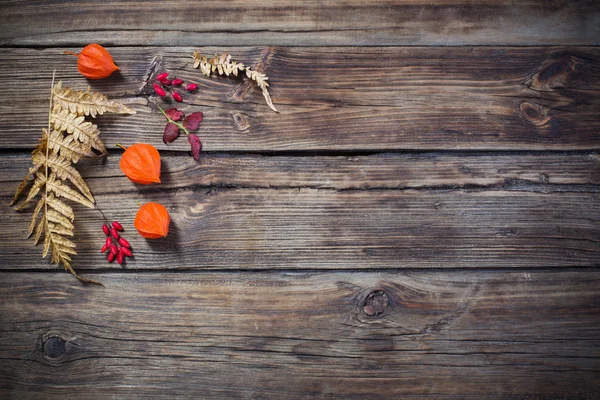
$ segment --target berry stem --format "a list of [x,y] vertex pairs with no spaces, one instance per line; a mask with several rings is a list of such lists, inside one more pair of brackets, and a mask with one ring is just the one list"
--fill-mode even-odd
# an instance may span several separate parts
[[171,123],[175,125],[181,129],[188,135],[190,135],[189,131],[181,124],[180,124],[177,122],[172,120],[164,111],[161,107],[157,105],[158,108],[161,112],[167,119],[169,123]]
[[121,144],[120,143],[116,143],[116,146],[119,147],[124,150],[127,150],[127,148]]

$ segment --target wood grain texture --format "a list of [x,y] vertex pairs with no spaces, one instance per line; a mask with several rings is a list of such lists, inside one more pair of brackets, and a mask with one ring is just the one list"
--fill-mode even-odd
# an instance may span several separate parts
[[1,5],[0,22],[0,45],[49,46],[98,42],[108,45],[292,45],[296,46],[317,45],[335,46],[378,45],[523,45],[576,44],[597,45],[599,41],[600,11],[595,2],[590,0],[556,1],[533,0],[525,2],[516,2],[507,0],[479,1],[460,0],[436,2],[425,0],[398,1],[392,0],[364,1],[295,1],[287,0],[274,2],[262,0],[202,1],[104,1],[101,8],[93,1],[64,2],[59,0],[49,1],[12,1],[4,0]]
[[[594,151],[587,154],[511,153],[383,153],[360,156],[294,156],[203,152],[198,163],[186,153],[166,152],[161,153],[161,186],[149,186],[137,185],[125,178],[119,167],[122,150],[111,150],[110,156],[105,159],[86,159],[79,162],[76,166],[93,191],[131,192],[181,189],[258,188],[302,188],[348,190],[391,189],[458,189],[462,188],[483,189],[528,190],[542,192],[586,191],[597,192],[600,188],[600,155]],[[31,165],[30,154],[23,152],[3,153],[0,162],[0,197],[12,197]]]
[[[187,141],[181,140],[167,146],[160,143],[165,120],[152,104],[166,105],[151,94],[153,80],[157,73],[167,70],[187,81],[199,82],[199,93],[185,96],[184,111],[204,111],[205,118],[199,132],[207,151],[369,151],[434,149],[503,150],[585,150],[600,148],[600,118],[600,51],[596,48],[536,47],[532,48],[488,47],[435,48],[427,47],[311,48],[200,48],[209,55],[221,49],[232,53],[235,59],[257,67],[270,77],[272,97],[281,114],[270,111],[260,93],[251,83],[228,78],[205,78],[191,66],[192,48],[110,48],[122,73],[101,82],[90,82],[93,88],[138,110],[135,116],[104,116],[97,120],[106,141],[112,146],[116,142],[127,144],[144,141],[160,145],[161,149],[188,150]],[[75,59],[62,54],[62,50],[5,49],[0,64],[7,76],[5,89],[0,93],[0,149],[32,147],[37,143],[38,132],[47,124],[47,101],[51,70],[56,68],[66,85],[82,89],[88,83],[77,73]],[[40,75],[39,65],[44,65],[49,73]]]
[[91,276],[105,282],[106,288],[75,285],[61,274],[41,273],[4,273],[0,285],[0,393],[2,397],[103,398],[110,396],[133,398],[203,397],[208,398],[337,398],[358,399],[377,398],[544,399],[591,399],[600,396],[600,272],[581,271],[543,271],[522,273],[455,271],[451,272],[361,273],[173,273],[100,274]]
[[[136,257],[124,268],[131,269],[342,269],[431,268],[464,268],[487,267],[510,268],[596,266],[600,265],[600,205],[598,193],[592,192],[550,194],[512,191],[424,190],[398,190],[340,191],[308,188],[288,189],[244,188],[240,189],[192,188],[165,190],[159,187],[121,192],[105,184],[100,187],[93,187],[98,205],[126,227],[126,239],[131,240]],[[1,204],[4,229],[0,230],[0,264],[7,269],[57,269],[40,258],[41,248],[34,246],[31,240],[14,240],[25,235],[31,212],[14,213],[7,205],[8,197]],[[107,263],[98,251],[104,242],[101,216],[97,211],[76,207],[75,233],[78,246],[74,266],[81,269],[123,268]],[[156,201],[166,206],[171,215],[171,231],[166,239],[152,241],[144,240],[135,233],[131,222],[138,208],[136,202]]]

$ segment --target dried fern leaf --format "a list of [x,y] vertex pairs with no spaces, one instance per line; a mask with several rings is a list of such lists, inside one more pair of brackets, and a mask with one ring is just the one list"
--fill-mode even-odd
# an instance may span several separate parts
[[63,184],[61,180],[54,179],[52,174],[46,184],[48,192],[52,192],[58,197],[63,197],[93,209],[95,207],[93,202],[89,200],[67,185]]
[[47,219],[43,218],[38,222],[38,224],[35,229],[34,243],[36,246],[39,242],[42,234],[43,233],[46,222],[46,220]]
[[94,203],[94,199],[90,190],[78,171],[77,171],[65,157],[55,154],[51,154],[47,160],[48,167],[55,173],[57,177],[63,180],[68,180],[88,199]]
[[96,92],[90,92],[89,89],[85,91],[76,91],[62,86],[62,82],[60,82],[53,88],[53,102],[57,109],[63,109],[81,116],[90,116],[94,118],[107,112],[121,114],[135,114],[135,111],[119,103],[111,101],[104,95]]
[[74,219],[74,212],[72,208],[67,204],[60,199],[56,198],[52,195],[49,195],[46,201],[49,207],[50,207],[57,211],[63,215],[71,221],[75,220]]
[[39,213],[44,205],[45,205],[44,198],[43,196],[38,202],[34,210],[33,214],[28,231],[27,236],[28,237],[32,235],[35,226],[38,219]]
[[55,153],[60,153],[60,155],[76,164],[82,157],[92,156],[91,145],[87,145],[75,140],[72,135],[65,136],[59,131],[52,131],[48,137],[47,146]]
[[37,174],[33,185],[26,199],[21,205],[16,208],[17,211],[22,209],[29,204],[34,197],[38,194],[45,184],[46,182],[45,176],[41,174]]
[[226,53],[222,53],[221,56],[216,55],[209,60],[206,56],[202,56],[196,49],[192,57],[194,59],[193,68],[199,68],[204,75],[209,76],[213,73],[218,73],[218,75],[223,75],[228,76],[233,75],[237,77],[240,71],[245,71],[248,78],[254,81],[261,90],[267,104],[273,111],[278,112],[273,103],[267,88],[270,85],[267,83],[268,77],[264,74],[254,71],[247,67],[242,63],[231,62],[231,56]]
[[12,206],[19,198],[26,186],[29,181],[29,178],[34,174],[36,170],[32,168],[31,168],[28,173],[19,186],[10,204],[8,204]]
[[[33,164],[25,178],[18,188],[11,204],[15,203],[24,191],[31,177],[35,177],[24,202],[15,209],[21,210],[39,195],[28,230],[28,236],[34,235],[34,241],[36,245],[44,235],[42,258],[51,255],[51,262],[61,264],[78,279],[84,282],[101,284],[95,281],[80,277],[71,266],[71,256],[76,254],[75,243],[66,237],[73,236],[74,226],[73,222],[75,217],[73,208],[60,198],[67,199],[94,209],[94,198],[83,178],[73,165],[83,157],[93,155],[92,149],[105,153],[106,149],[101,139],[98,127],[85,119],[88,114],[93,117],[108,112],[127,114],[136,113],[127,107],[109,100],[103,95],[88,91],[75,91],[69,88],[63,88],[60,82],[51,89],[49,109],[48,129],[44,129],[40,143],[31,154]],[[70,187],[67,182],[71,183],[75,188]]]
[[55,233],[60,235],[73,236],[73,231],[66,228],[58,224],[50,223],[48,223],[48,228],[51,233]]
[[58,106],[55,107],[50,115],[50,121],[54,130],[67,132],[68,134],[72,134],[74,139],[84,144],[89,145],[104,155],[107,151],[103,143],[99,138],[100,132],[97,125],[85,120],[85,116],[79,116],[66,109],[62,109]]

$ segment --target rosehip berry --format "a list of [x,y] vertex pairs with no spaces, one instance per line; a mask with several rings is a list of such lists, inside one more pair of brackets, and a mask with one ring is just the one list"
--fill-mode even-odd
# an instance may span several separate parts
[[107,246],[105,243],[101,249],[101,253],[105,253],[106,251],[110,246]]
[[119,234],[116,228],[112,227],[114,228],[111,228],[111,235],[116,239],[120,238],[119,237]]
[[122,225],[118,222],[117,221],[113,221],[112,224],[113,227],[115,228],[119,231],[123,231],[124,230]]
[[114,255],[113,256],[118,252],[117,246],[113,244],[110,247],[110,253]]
[[155,93],[161,97],[165,97],[166,95],[166,93],[164,89],[159,85],[158,84],[154,84],[153,86]]
[[185,86],[187,87],[185,87],[188,92],[190,92],[195,90],[199,87],[196,84],[192,83],[189,84]]
[[112,240],[110,236],[106,238],[105,245],[108,249],[112,244]]
[[110,232],[109,233],[109,228],[106,223],[102,227],[103,232],[108,236]]
[[157,74],[156,80],[161,81],[161,82],[166,79],[168,78],[168,72],[164,72],[162,73],[158,75]]
[[120,265],[123,263],[124,257],[123,253],[120,251],[119,251],[116,256],[117,263]]
[[125,256],[132,257],[132,253],[131,250],[125,247],[122,247],[118,250]]
[[113,261],[115,257],[115,253],[110,252],[107,257],[107,259],[109,263]]
[[174,99],[178,102],[182,102],[183,101],[182,97],[179,93],[175,92],[173,92],[172,95]]
[[177,78],[172,80],[172,85],[174,86],[178,86],[182,85],[184,81],[181,79]]
[[128,241],[125,239],[121,237],[118,240],[118,242],[121,246],[129,248],[131,247]]

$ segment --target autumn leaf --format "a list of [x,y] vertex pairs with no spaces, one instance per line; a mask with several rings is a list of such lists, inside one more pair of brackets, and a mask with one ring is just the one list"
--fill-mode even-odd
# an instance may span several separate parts
[[175,108],[169,108],[164,111],[164,112],[170,119],[174,121],[178,121],[182,119],[185,115],[183,111],[178,110]]
[[195,112],[184,118],[182,125],[188,130],[197,130],[199,126],[203,119],[203,113],[201,112]]
[[199,156],[202,146],[202,144],[198,136],[194,134],[189,134],[188,136],[188,140],[191,146],[191,151],[194,158],[197,162],[199,160]]
[[170,143],[177,139],[179,137],[180,133],[179,127],[172,123],[167,123],[164,130],[163,139],[163,141],[166,145],[166,143]]

